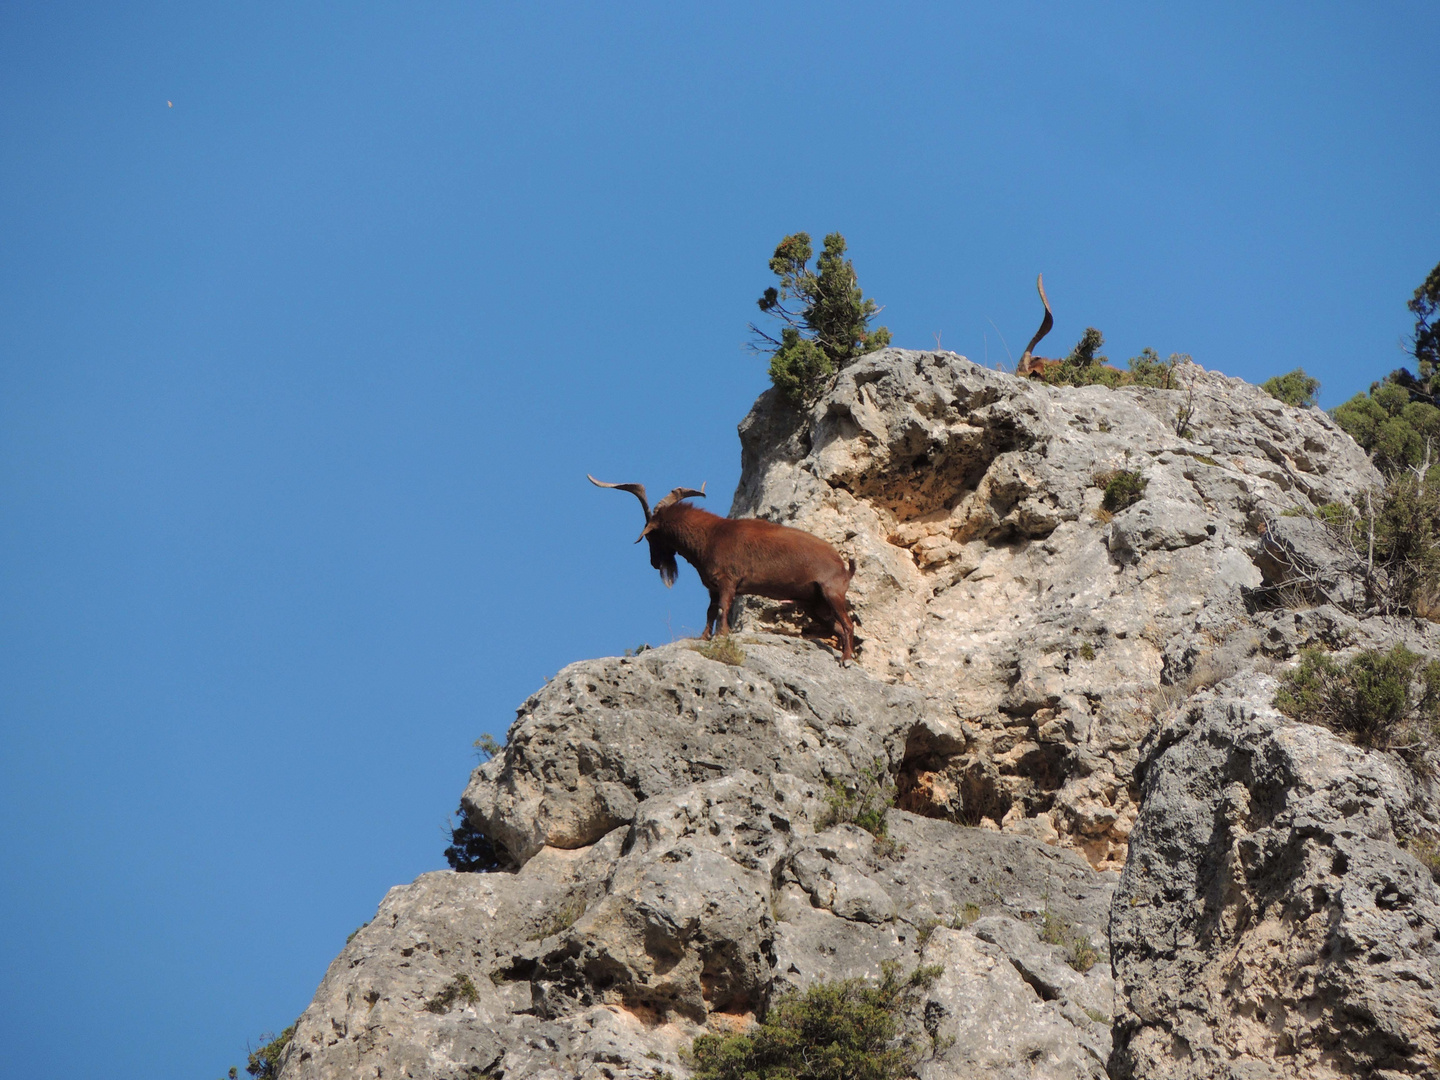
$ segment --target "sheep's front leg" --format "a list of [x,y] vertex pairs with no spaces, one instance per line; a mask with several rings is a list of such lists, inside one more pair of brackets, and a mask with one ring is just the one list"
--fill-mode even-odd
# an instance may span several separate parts
[[705,631],[701,636],[701,640],[709,640],[712,636],[712,630],[719,620],[719,592],[713,588],[709,590],[710,602],[707,611]]

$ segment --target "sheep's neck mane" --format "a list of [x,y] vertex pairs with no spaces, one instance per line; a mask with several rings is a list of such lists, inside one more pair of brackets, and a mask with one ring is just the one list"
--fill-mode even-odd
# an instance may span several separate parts
[[716,515],[685,502],[681,502],[663,512],[661,528],[676,552],[697,568],[702,566],[709,547],[713,522],[723,520]]

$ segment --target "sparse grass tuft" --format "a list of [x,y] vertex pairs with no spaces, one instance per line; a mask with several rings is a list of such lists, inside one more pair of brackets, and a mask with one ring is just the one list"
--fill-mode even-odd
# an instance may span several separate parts
[[958,930],[967,928],[979,919],[982,913],[980,906],[972,902],[967,902],[947,919],[941,918],[928,919],[917,925],[917,945],[922,949],[937,929],[944,928]]
[[1049,944],[1060,946],[1065,950],[1067,963],[1076,971],[1082,973],[1089,971],[1099,959],[1099,954],[1088,937],[1066,920],[1052,913],[1048,909],[1044,912],[1039,935],[1041,940]]
[[896,792],[883,760],[878,760],[870,767],[862,770],[850,785],[840,778],[831,778],[829,782],[831,790],[826,797],[827,807],[816,822],[817,832],[838,824],[852,823],[869,832],[879,840],[888,841],[885,813],[894,804]]
[[431,1013],[442,1014],[449,1011],[458,1000],[474,1005],[479,1001],[479,992],[470,977],[463,973],[458,973],[455,978],[425,1003],[425,1009]]
[[723,635],[706,642],[701,642],[694,647],[696,652],[708,659],[734,666],[742,665],[746,654],[732,635]]
[[1440,883],[1440,839],[1432,835],[1410,836],[1403,840],[1401,847],[1427,867],[1436,883]]
[[580,895],[571,895],[564,900],[558,908],[527,937],[527,941],[538,941],[562,932],[572,926],[585,912],[587,905],[584,897]]

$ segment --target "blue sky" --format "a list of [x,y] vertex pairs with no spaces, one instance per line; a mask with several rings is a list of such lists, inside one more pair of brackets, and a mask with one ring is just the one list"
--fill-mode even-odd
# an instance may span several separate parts
[[1304,365],[1331,407],[1401,363],[1409,295],[1440,257],[1435,4],[993,5],[537,5],[119,5],[10,2],[0,14],[0,866],[0,1076],[217,1078],[259,1033],[295,1019],[350,931],[370,917],[387,888],[436,867],[481,732],[502,737],[517,704],[566,663],[697,631],[706,602],[691,571],[668,593],[632,541],[641,521],[634,501],[590,488],[584,473],[666,489],[705,482],[723,513],[739,472],[736,425],[766,383],[763,363],[741,350],[775,243],[789,231],[844,232],[863,285],[902,347],[945,347],[993,364],[1021,348],[1039,319],[1032,281],[1043,270],[1058,320],[1049,355],[1100,326],[1117,362],[1149,346],[1254,381]]

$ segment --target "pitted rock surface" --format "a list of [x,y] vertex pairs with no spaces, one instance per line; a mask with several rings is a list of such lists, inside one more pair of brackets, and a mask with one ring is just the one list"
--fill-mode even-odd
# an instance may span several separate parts
[[1143,812],[1113,909],[1111,932],[1120,997],[1114,1077],[1433,1077],[1440,1064],[1440,890],[1428,869],[1402,848],[1402,838],[1435,831],[1435,814],[1415,776],[1397,757],[1361,750],[1323,729],[1290,721],[1270,707],[1276,683],[1264,675],[1237,678],[1187,703],[1147,742]]

